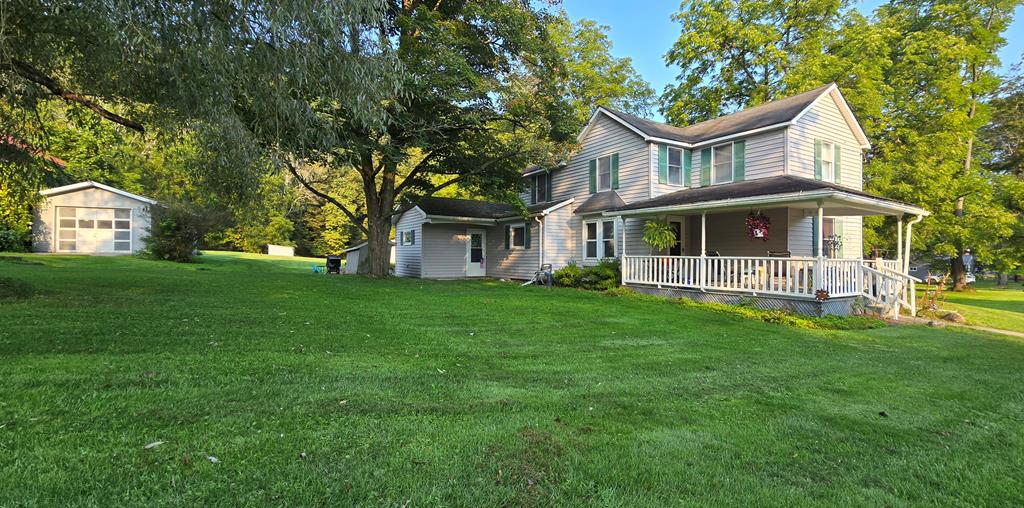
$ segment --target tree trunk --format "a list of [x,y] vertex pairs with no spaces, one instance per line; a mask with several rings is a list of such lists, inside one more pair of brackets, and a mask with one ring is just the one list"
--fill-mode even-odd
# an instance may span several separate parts
[[389,217],[368,217],[367,223],[368,227],[368,240],[369,275],[375,277],[385,277],[389,275],[390,271],[390,250],[391,222]]
[[959,255],[958,255],[951,260],[951,270],[952,288],[955,292],[967,289],[966,278],[966,268],[963,262],[962,254],[964,249],[958,248]]
[[1004,272],[1000,272],[998,276],[998,287],[1003,288],[1008,287],[1009,283],[1009,274]]

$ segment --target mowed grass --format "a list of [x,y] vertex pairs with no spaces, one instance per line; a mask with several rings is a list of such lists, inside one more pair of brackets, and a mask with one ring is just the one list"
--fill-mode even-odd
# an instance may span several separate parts
[[676,304],[485,281],[372,280],[359,277],[312,275],[307,262],[217,255],[190,266],[120,257],[0,256],[0,276],[30,283],[33,292],[0,299],[0,505],[261,505],[480,506],[511,505],[663,506],[668,505],[1021,505],[1024,501],[1024,342],[988,334],[908,326],[857,332],[809,331],[762,323]]
[[945,301],[941,308],[945,310],[953,310],[958,312],[966,318],[970,324],[1014,331],[1024,332],[1024,284],[1011,282],[1007,288],[998,288],[994,281],[980,281],[972,286],[973,291],[961,292],[945,291],[943,295]]

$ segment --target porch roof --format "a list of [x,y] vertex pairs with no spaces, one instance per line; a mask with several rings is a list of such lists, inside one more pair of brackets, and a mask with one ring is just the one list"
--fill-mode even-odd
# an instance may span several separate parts
[[930,215],[928,211],[922,208],[828,182],[786,175],[733,183],[687,189],[619,207],[603,213],[607,216],[631,216],[670,213],[694,213],[709,210],[743,209],[753,207],[769,207],[816,208],[821,204],[829,216],[909,215]]

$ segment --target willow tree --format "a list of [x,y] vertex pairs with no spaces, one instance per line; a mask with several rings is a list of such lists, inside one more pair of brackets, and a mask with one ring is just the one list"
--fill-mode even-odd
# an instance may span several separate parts
[[[222,173],[225,185],[252,185],[261,175],[236,171],[258,156],[286,169],[313,194],[341,209],[369,238],[371,274],[387,275],[391,218],[419,198],[458,184],[485,194],[511,194],[519,184],[518,171],[528,163],[556,158],[554,142],[569,138],[569,108],[557,99],[556,55],[546,37],[547,14],[526,1],[304,0],[263,1],[213,0],[207,2],[104,0],[59,1],[13,0],[5,4],[4,29],[0,44],[0,74],[9,105],[1,126],[29,137],[33,106],[41,98],[55,98],[78,104],[130,131],[144,132],[151,123],[198,131],[211,143],[210,171]],[[365,203],[364,217],[330,193],[330,182],[353,172],[361,181]]]

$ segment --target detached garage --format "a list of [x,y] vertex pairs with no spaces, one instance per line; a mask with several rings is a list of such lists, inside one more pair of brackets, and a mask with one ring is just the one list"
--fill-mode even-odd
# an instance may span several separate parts
[[39,252],[95,254],[131,254],[139,251],[143,246],[141,239],[146,236],[150,223],[149,207],[156,204],[155,200],[92,181],[87,181],[70,185],[44,190],[39,193],[46,198],[36,209],[33,224],[33,251]]

